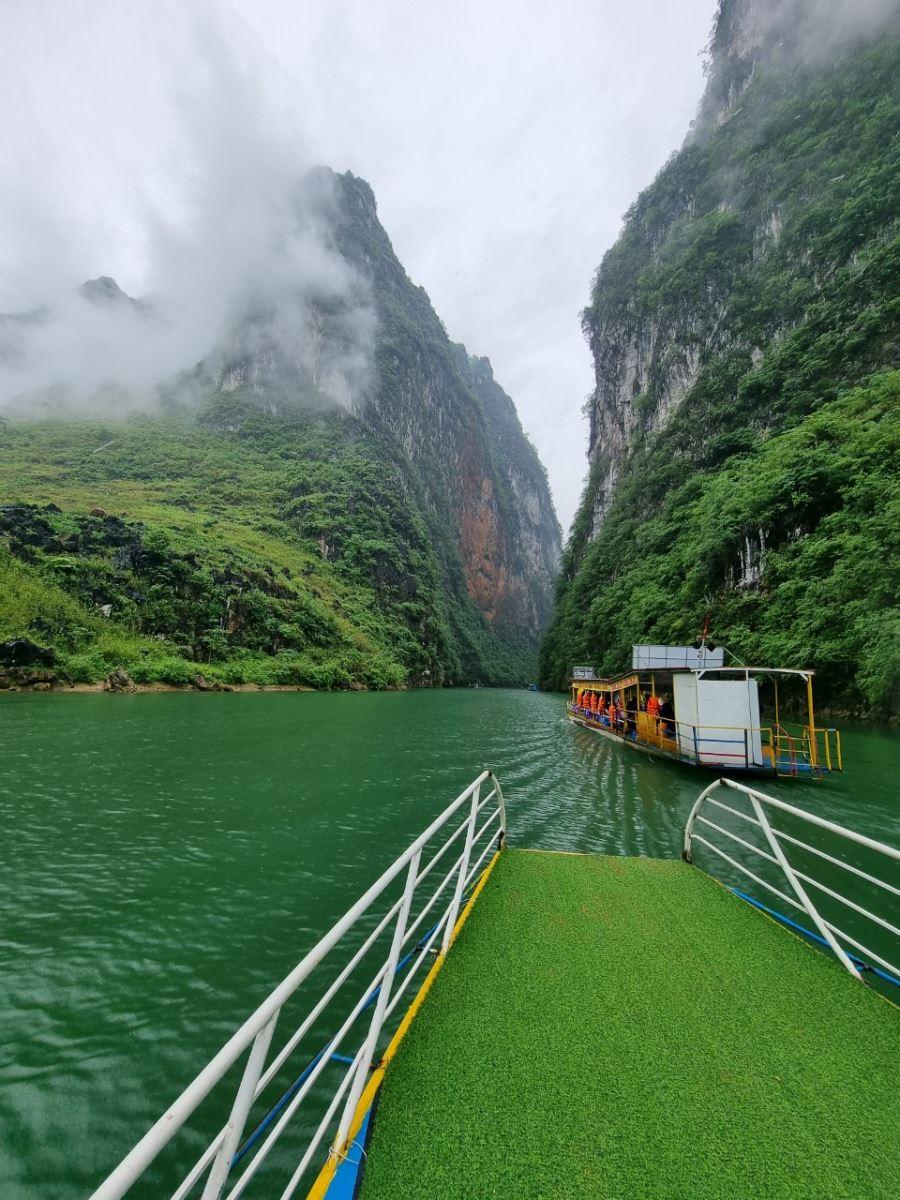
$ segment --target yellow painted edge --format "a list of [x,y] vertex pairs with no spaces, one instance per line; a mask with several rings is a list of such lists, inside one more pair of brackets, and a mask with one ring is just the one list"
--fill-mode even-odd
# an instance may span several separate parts
[[[438,956],[409,1007],[377,1067],[373,1072],[360,1098],[352,1120],[346,1143],[340,1155],[330,1153],[307,1196],[307,1200],[323,1200],[339,1165],[357,1135],[381,1085],[388,1065],[394,1056],[433,984],[447,955],[442,952]],[[496,851],[481,876],[469,900],[458,917],[451,935],[449,946],[453,944],[496,863],[501,851]]]

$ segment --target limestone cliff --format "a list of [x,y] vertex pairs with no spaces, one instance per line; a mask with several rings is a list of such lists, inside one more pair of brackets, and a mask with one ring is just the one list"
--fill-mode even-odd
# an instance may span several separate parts
[[494,379],[489,360],[470,357],[463,346],[452,345],[424,290],[410,281],[379,220],[374,194],[365,180],[318,169],[304,188],[314,192],[317,230],[348,269],[353,286],[336,302],[321,288],[267,296],[242,317],[201,370],[206,383],[226,393],[250,392],[272,413],[301,394],[307,406],[340,404],[388,440],[414,469],[432,519],[449,589],[463,587],[491,628],[502,634],[534,640],[548,621],[562,541],[544,469],[522,429],[512,401]]
[[685,143],[629,209],[621,236],[602,259],[582,321],[595,366],[595,389],[588,401],[590,478],[564,556],[555,620],[544,646],[543,677],[559,684],[571,659],[588,657],[618,668],[633,642],[693,639],[709,616],[716,636],[744,656],[820,668],[823,689],[853,705],[897,703],[898,647],[890,526],[859,488],[866,478],[887,504],[899,487],[884,447],[896,425],[898,347],[900,176],[900,7],[895,0],[721,0],[710,45],[707,90]]
[[[695,123],[682,150],[629,211],[625,231],[598,271],[591,304],[582,319],[595,364],[595,390],[589,402],[589,460],[593,471],[589,537],[596,535],[610,506],[615,484],[634,438],[659,431],[695,384],[704,361],[739,346],[758,362],[776,329],[770,325],[757,340],[734,328],[730,302],[744,272],[766,257],[779,253],[785,222],[815,198],[804,190],[792,195],[756,176],[747,162],[728,162],[728,136],[715,133],[734,118],[758,142],[765,110],[754,96],[744,105],[745,93],[759,76],[770,101],[787,99],[792,85],[820,77],[873,38],[900,29],[900,6],[892,0],[721,0],[709,46],[708,81]],[[802,257],[806,249],[798,245],[784,251]],[[792,324],[797,314],[789,312],[783,326]]]
[[[374,196],[367,183],[348,174],[336,178],[337,200],[336,244],[370,287],[376,323],[375,369],[364,411],[417,468],[428,505],[439,523],[451,529],[467,592],[491,627],[504,636],[534,638],[549,620],[561,540],[544,469],[522,429],[513,403],[494,379],[488,359],[470,358],[463,347],[452,345],[424,290],[411,283],[378,219]],[[445,553],[444,567],[452,588],[458,564]]]
[[[318,170],[300,184],[296,230],[282,269],[253,281],[217,342],[194,368],[168,381],[151,413],[117,425],[63,419],[0,425],[0,638],[29,638],[56,651],[60,672],[81,679],[102,678],[121,665],[137,680],[299,683],[320,686],[527,682],[535,678],[539,635],[549,619],[561,540],[544,470],[489,362],[450,342],[424,291],[409,281],[380,222],[371,188],[359,178]],[[80,296],[92,305],[157,320],[156,309],[130,299],[107,277],[85,284]],[[14,600],[23,570],[44,598],[38,612],[3,607],[4,579]],[[44,487],[41,464],[51,445],[64,465]],[[84,478],[96,513],[84,511]],[[66,611],[62,627],[47,614]]]

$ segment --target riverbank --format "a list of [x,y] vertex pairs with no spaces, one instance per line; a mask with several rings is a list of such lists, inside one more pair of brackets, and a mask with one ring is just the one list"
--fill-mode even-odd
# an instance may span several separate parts
[[[318,689],[302,685],[264,685],[248,683],[234,684],[207,683],[203,685],[191,684],[174,684],[162,682],[134,683],[128,688],[111,688],[105,680],[98,682],[69,684],[62,682],[15,685],[0,685],[0,692],[15,692],[68,694],[73,693],[126,693],[130,694],[230,692],[314,692]],[[346,690],[357,691],[369,690],[363,685],[352,685]]]

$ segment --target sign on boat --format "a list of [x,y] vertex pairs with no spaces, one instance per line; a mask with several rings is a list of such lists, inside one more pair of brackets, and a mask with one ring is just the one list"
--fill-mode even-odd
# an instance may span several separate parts
[[[815,725],[812,669],[724,665],[724,647],[714,647],[703,639],[695,646],[633,645],[631,671],[615,677],[599,677],[592,666],[573,666],[567,715],[574,723],[634,749],[703,768],[793,777],[820,779],[827,773],[844,769],[839,730]],[[801,721],[783,720],[779,683],[793,687],[792,701],[805,710]],[[771,711],[766,722],[760,713]]]

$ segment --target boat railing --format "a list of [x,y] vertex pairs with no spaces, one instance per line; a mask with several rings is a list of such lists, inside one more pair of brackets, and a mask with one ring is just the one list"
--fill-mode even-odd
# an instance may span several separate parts
[[[505,839],[506,817],[502,788],[494,775],[486,769],[432,822],[312,948],[249,1017],[99,1187],[91,1200],[117,1200],[142,1176],[206,1098],[217,1093],[220,1113],[231,1109],[227,1120],[171,1193],[173,1200],[183,1200],[202,1184],[202,1200],[217,1200],[227,1190],[228,1200],[241,1196],[328,1066],[346,1065],[326,1107],[321,1083],[316,1095],[325,1113],[310,1136],[292,1126],[291,1152],[297,1154],[296,1167],[281,1194],[283,1200],[293,1195],[315,1160],[326,1134],[333,1136],[328,1160],[335,1166],[351,1145],[360,1101],[379,1067],[380,1045],[400,1017],[390,1020],[422,964],[431,960],[434,970],[450,947],[468,889],[475,888]],[[303,1012],[294,1014],[291,1025],[302,1016],[277,1053],[271,1053],[276,1025],[285,1006],[339,945],[347,956],[334,977],[317,989],[303,988]],[[307,1035],[314,1036],[329,1005],[338,1011],[323,1046],[311,1056]],[[257,1103],[273,1082],[276,1086],[276,1104],[270,1095],[257,1111],[267,1110],[246,1140],[243,1135]],[[379,966],[363,986],[358,976],[369,974],[360,963],[381,942]],[[366,935],[347,944],[353,927],[361,927]],[[245,1061],[239,1081],[225,1076]],[[285,1093],[285,1070],[297,1077]],[[239,1165],[240,1175],[228,1180]]]
[[[900,861],[900,850],[735,781],[722,778],[706,787],[693,805],[685,827],[683,857],[691,863],[697,843],[715,854],[736,870],[792,908],[805,912],[815,930],[809,931],[736,889],[738,895],[831,948],[844,967],[858,979],[865,969],[892,983],[900,983],[900,970],[881,954],[870,948],[821,913],[809,890],[847,909],[874,928],[879,941],[900,938],[900,929],[859,901],[864,897],[872,904],[869,893],[883,901],[885,892],[900,898],[900,888],[847,859],[853,846],[863,847],[863,861],[875,854],[894,863]],[[851,875],[858,898],[849,897],[811,874],[822,861]],[[836,854],[772,824],[769,813],[781,815],[800,832],[805,825],[826,832]],[[771,865],[764,869],[783,886],[766,879],[722,848],[721,838],[741,848],[735,853],[752,854]],[[726,822],[754,826],[755,843],[723,824],[719,812],[727,813]],[[743,809],[724,802],[723,792],[738,792]],[[791,859],[801,859],[805,870],[794,864]],[[785,879],[789,890],[782,890]]]
[[657,717],[641,709],[622,710],[615,725],[592,709],[570,703],[569,712],[600,727],[676,755],[692,763],[732,767],[736,769],[752,769],[775,765],[776,736],[771,726],[753,727],[694,724],[670,718]]
[[569,702],[569,712],[596,725],[678,756],[692,763],[747,769],[772,768],[779,775],[820,777],[823,773],[843,770],[840,732],[833,728],[816,727],[811,738],[809,727],[803,726],[794,734],[782,725],[752,727],[696,724],[653,716],[642,709],[624,711],[615,726],[591,708]]

